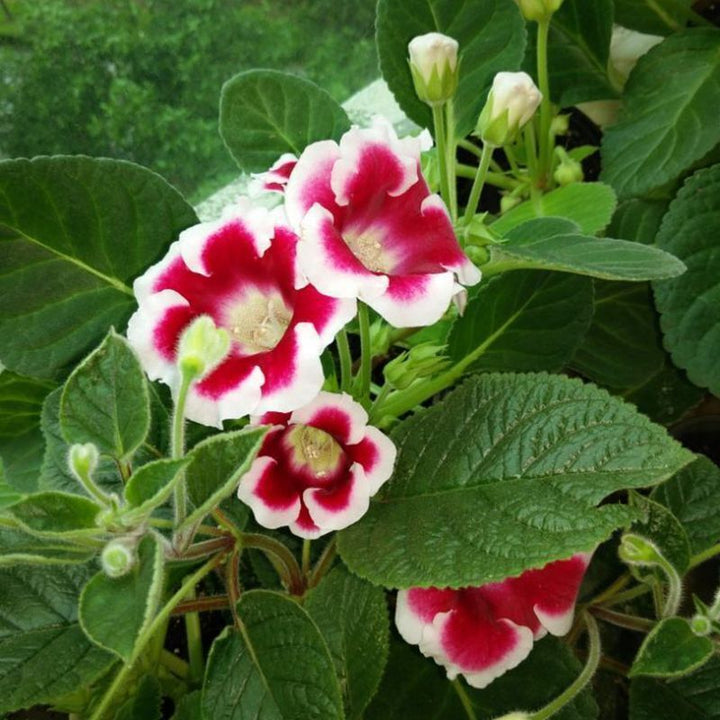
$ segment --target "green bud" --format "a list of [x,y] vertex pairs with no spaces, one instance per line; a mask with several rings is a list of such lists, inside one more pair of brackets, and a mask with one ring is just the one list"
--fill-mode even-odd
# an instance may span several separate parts
[[397,389],[405,389],[419,379],[435,374],[445,368],[449,361],[443,353],[445,346],[431,343],[422,343],[412,348],[407,352],[403,353],[385,365],[384,372],[385,378],[389,384]]
[[507,193],[502,195],[500,202],[500,208],[501,214],[508,212],[522,202],[522,198]]
[[99,459],[99,452],[96,446],[92,443],[74,444],[70,447],[68,455],[68,466],[72,473],[79,481],[83,483],[92,476],[97,467]]
[[698,636],[703,637],[709,635],[713,632],[713,623],[708,617],[701,615],[695,615],[690,621],[690,626],[693,633]]
[[564,0],[516,0],[525,19],[529,21],[535,21],[539,22],[550,18],[554,12],[558,11]]
[[554,180],[561,186],[565,186],[573,183],[582,182],[584,178],[584,174],[580,163],[569,158],[566,162],[562,162],[554,171],[553,176]]
[[179,340],[177,364],[182,373],[198,379],[209,373],[223,361],[230,349],[230,335],[224,328],[218,328],[211,317],[206,315],[201,315],[194,319],[184,330]]
[[410,70],[417,95],[422,101],[431,106],[440,105],[451,99],[456,92],[458,81],[458,44],[456,40],[440,33],[432,32],[421,36],[413,37],[408,46]]
[[564,136],[568,134],[569,130],[569,115],[565,114],[561,114],[554,117],[551,122],[551,133],[555,136]]
[[125,541],[119,540],[113,540],[106,545],[101,554],[101,562],[102,568],[106,575],[112,578],[118,578],[128,574],[137,562],[137,558],[134,551]]
[[654,566],[662,563],[664,559],[659,550],[651,540],[634,534],[627,533],[622,536],[618,553],[621,560],[627,564],[639,566]]

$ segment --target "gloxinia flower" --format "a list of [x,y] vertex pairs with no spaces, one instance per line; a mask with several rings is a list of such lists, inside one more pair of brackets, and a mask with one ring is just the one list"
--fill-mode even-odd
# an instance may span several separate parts
[[186,405],[187,418],[208,425],[220,426],[224,419],[271,411],[288,412],[310,401],[322,387],[324,376],[319,355],[356,312],[355,301],[326,298],[311,286],[296,289],[305,282],[296,271],[297,236],[281,223],[281,213],[253,207],[245,197],[219,221],[198,224],[182,232],[163,259],[135,281],[134,290],[140,308],[129,321],[127,335],[150,378],[161,380],[177,392],[179,377],[177,363],[178,343],[184,329],[199,315],[209,316],[218,327],[228,331],[231,343],[228,355],[213,370],[191,386]]
[[420,170],[420,152],[430,147],[424,136],[399,139],[388,122],[378,121],[369,129],[351,128],[338,143],[329,140],[310,144],[298,160],[286,188],[286,210],[292,226],[301,236],[298,252],[300,269],[320,292],[333,297],[362,299],[395,327],[425,326],[438,321],[456,294],[463,291],[454,278],[466,286],[480,281],[480,272],[463,253],[456,239],[448,213],[439,196],[431,194]]
[[320,392],[314,400],[291,414],[271,413],[253,419],[253,423],[275,425],[265,437],[259,453],[249,470],[240,480],[237,496],[251,507],[258,523],[267,528],[289,527],[294,534],[304,538],[315,538],[334,530],[339,530],[354,523],[367,511],[370,499],[391,475],[396,455],[396,448],[390,439],[374,427],[367,425],[368,416],[364,409],[348,395]]
[[397,593],[396,624],[401,635],[407,642],[419,645],[421,652],[445,667],[450,680],[462,673],[470,686],[483,688],[506,671],[516,666],[529,655],[534,641],[548,633],[558,636],[566,634],[572,625],[575,603],[582,579],[591,557],[590,553],[579,553],[568,559],[552,562],[540,569],[529,570],[519,576],[481,586],[458,589],[414,588]]
[[297,162],[297,157],[291,153],[284,153],[266,172],[254,174],[251,182],[250,189],[251,194],[263,192],[273,192],[284,193],[289,178]]

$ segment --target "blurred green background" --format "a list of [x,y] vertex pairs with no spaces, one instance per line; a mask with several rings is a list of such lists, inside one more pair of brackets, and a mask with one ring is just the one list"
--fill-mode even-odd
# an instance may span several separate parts
[[318,83],[340,103],[379,75],[373,39],[375,0],[0,0],[0,158],[70,153],[123,158],[152,168],[174,184],[193,203],[201,200],[236,176],[237,170],[217,131],[218,100],[223,82],[242,70],[263,67],[289,71]]

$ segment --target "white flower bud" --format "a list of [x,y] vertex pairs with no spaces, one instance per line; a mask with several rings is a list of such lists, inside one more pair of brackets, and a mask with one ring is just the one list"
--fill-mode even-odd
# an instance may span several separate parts
[[137,560],[135,553],[126,543],[120,540],[113,540],[106,545],[101,554],[101,563],[103,570],[108,577],[117,578],[124,576],[129,572],[135,564]]
[[223,361],[230,349],[230,335],[224,328],[218,328],[211,317],[207,315],[201,315],[194,319],[183,332],[179,341],[177,362],[181,372],[190,374],[194,378],[198,379],[209,373]]
[[452,98],[457,88],[458,78],[458,42],[452,38],[437,32],[433,32],[413,38],[408,46],[410,68],[417,94],[422,101],[430,105],[442,104]]
[[540,21],[549,19],[553,13],[559,9],[564,0],[516,0],[525,19],[529,21]]
[[529,75],[524,72],[500,72],[495,75],[492,87],[478,121],[476,132],[487,144],[500,146],[512,143],[520,130],[532,117],[542,100],[542,95]]
[[92,443],[74,444],[70,447],[68,455],[68,464],[70,469],[73,474],[80,482],[84,483],[87,478],[91,477],[97,467],[99,459],[99,453],[97,447]]

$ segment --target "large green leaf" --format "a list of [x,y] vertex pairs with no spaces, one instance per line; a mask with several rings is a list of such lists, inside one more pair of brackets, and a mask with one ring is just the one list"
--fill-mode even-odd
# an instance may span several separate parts
[[525,43],[524,21],[514,3],[497,0],[379,0],[377,8],[377,42],[381,72],[404,112],[421,127],[432,127],[430,110],[416,96],[407,59],[407,45],[413,37],[436,31],[451,36],[460,43],[460,79],[455,100],[458,137],[464,137],[474,128],[488,89],[496,72],[518,69],[523,58]]
[[165,458],[148,463],[134,472],[125,486],[124,495],[127,502],[138,516],[155,508],[166,502],[172,496],[175,486],[182,480],[182,471],[191,460],[191,458],[186,457],[178,459],[171,459]]
[[223,85],[220,104],[220,133],[226,145],[239,166],[246,172],[266,171],[282,153],[292,153],[299,156],[307,145],[320,140],[337,139],[351,126],[344,110],[330,95],[310,81],[289,74],[271,70],[252,70],[236,75]]
[[30,495],[12,506],[10,510],[13,517],[17,518],[28,531],[35,533],[47,533],[72,534],[79,531],[95,528],[95,519],[101,509],[97,504],[88,498],[78,495],[59,492],[42,492]]
[[75,369],[66,382],[61,399],[60,422],[63,435],[68,443],[94,443],[101,453],[108,454],[121,461],[127,461],[144,441],[150,428],[150,398],[144,373],[136,356],[125,339],[111,331],[100,346],[94,351]]
[[[253,427],[214,436],[203,441],[193,448],[189,455],[193,459],[187,470],[186,480],[189,498],[194,507],[188,518],[188,523],[201,519],[223,500],[231,495],[243,474],[247,471],[257,452],[267,431],[265,427]],[[239,506],[243,505],[240,500],[236,500]]]
[[691,7],[693,0],[614,0],[615,6],[615,20],[621,25],[641,33],[660,35],[667,35],[674,31],[682,29],[685,25],[686,13],[681,12]]
[[0,511],[11,506],[23,497],[20,493],[16,492],[7,482],[4,467],[0,459]]
[[717,109],[720,104],[720,30],[695,28],[669,37],[640,58],[627,83],[624,95],[624,110],[618,123],[606,129],[602,144],[603,171],[602,178],[613,186],[620,197],[643,195],[677,178],[716,146],[720,140],[720,131],[717,121]]
[[305,609],[317,625],[328,644],[343,691],[345,716],[350,720],[363,718],[363,711],[377,690],[384,671],[388,655],[389,631],[388,612],[383,589],[351,574],[343,566],[337,566],[308,596],[305,603]]
[[454,322],[448,338],[448,354],[453,362],[465,364],[469,372],[495,370],[534,371],[545,370],[552,371],[561,369],[571,357],[584,336],[592,320],[593,302],[592,281],[588,278],[570,274],[538,271],[517,271],[505,273],[481,284],[469,303],[463,315]]
[[720,234],[720,164],[694,173],[677,195],[663,221],[657,240],[657,245],[678,256],[687,265],[688,271],[682,276],[653,284],[657,306],[660,313],[665,345],[669,350],[675,363],[686,370],[690,379],[696,384],[708,388],[716,395],[720,395],[720,276],[720,253],[717,248]]
[[655,626],[645,639],[630,670],[629,676],[675,677],[685,675],[700,667],[713,656],[714,644],[710,638],[696,636],[686,618],[672,617],[663,620]]
[[112,324],[121,329],[136,305],[129,283],[159,257],[181,230],[197,221],[194,213],[177,192],[153,172],[124,161],[78,157],[54,157],[31,160],[11,160],[0,163],[0,229],[4,226],[10,231],[0,235],[0,335],[11,340],[3,344],[2,361],[10,369],[28,376],[60,377],[99,342]]
[[491,245],[491,262],[489,267],[493,273],[511,269],[534,268],[570,272],[605,279],[639,281],[673,277],[682,273],[686,267],[679,260],[668,253],[656,248],[619,239],[590,237],[572,229],[569,222],[556,218],[538,218],[526,222],[510,231],[504,243]]
[[713,659],[697,671],[688,676],[665,682],[647,678],[636,678],[630,683],[630,720],[656,720],[667,718],[674,720],[717,720],[720,716],[720,658],[716,655]]
[[215,640],[208,659],[202,698],[203,716],[215,720],[243,720],[251,717],[258,720],[340,720],[344,717],[339,685],[328,649],[317,627],[302,608],[286,596],[267,591],[256,590],[243,594],[238,604],[238,611],[243,623],[242,629],[228,628]]
[[83,584],[91,572],[86,566],[62,566],[35,568],[0,568],[0,712],[6,712],[42,703],[50,703],[56,698],[89,685],[108,669],[113,660],[110,654],[94,646],[84,635],[77,622],[77,597]]
[[362,520],[339,533],[339,551],[352,572],[387,587],[475,585],[502,579],[583,550],[591,550],[620,525],[627,523],[634,511],[616,504],[595,505],[617,489],[652,485],[666,479],[692,459],[691,454],[627,404],[577,380],[543,374],[491,374],[472,377],[440,403],[402,423],[394,437],[399,453],[392,482],[387,484]]
[[608,235],[649,245],[654,243],[664,215],[668,207],[668,200],[651,200],[640,198],[632,198],[619,204],[612,218],[608,231]]
[[153,620],[161,599],[163,580],[163,550],[161,544],[151,535],[146,535],[139,544],[137,562],[127,575],[112,579],[103,572],[98,572],[85,586],[80,597],[79,616],[83,630],[98,645],[115,653],[127,663],[131,660],[137,639]]
[[653,498],[669,508],[682,524],[685,529],[693,553],[699,553],[720,542],[720,469],[710,459],[699,455],[696,460],[684,468],[669,480],[654,491]]
[[[492,224],[492,229],[502,235],[525,222],[536,217],[549,216],[564,217],[574,222],[584,234],[595,235],[606,227],[611,219],[617,203],[614,191],[609,185],[595,182],[591,183],[574,183],[554,190],[541,196],[536,202],[527,201],[506,212]],[[621,234],[616,237],[626,237]]]
[[[548,63],[551,98],[562,107],[593,100],[599,100],[617,97],[618,91],[608,76],[608,63],[613,23],[613,0],[565,0],[559,11],[553,15],[548,44]],[[533,24],[529,37],[525,69],[537,78],[536,48],[535,35],[537,26]]]
[[[454,688],[440,668],[404,643],[396,642],[391,645],[390,659],[380,690],[365,714],[365,720],[406,720],[410,718],[426,720],[457,720],[467,715]],[[517,667],[500,677],[484,690],[464,687],[478,718],[494,718],[519,709],[531,711],[546,705],[562,692],[580,672],[580,664],[568,648],[555,638],[545,638],[536,645],[527,659]],[[595,720],[598,716],[598,708],[588,690],[580,694],[553,717],[557,720]]]
[[158,681],[153,675],[145,675],[140,681],[138,688],[131,698],[126,701],[115,716],[115,720],[162,720],[161,705],[161,689]]
[[80,563],[85,563],[95,554],[95,550],[86,545],[75,544],[70,540],[66,540],[50,536],[40,537],[36,534],[30,534],[18,527],[2,525],[0,529],[0,566],[25,565],[50,565]]

